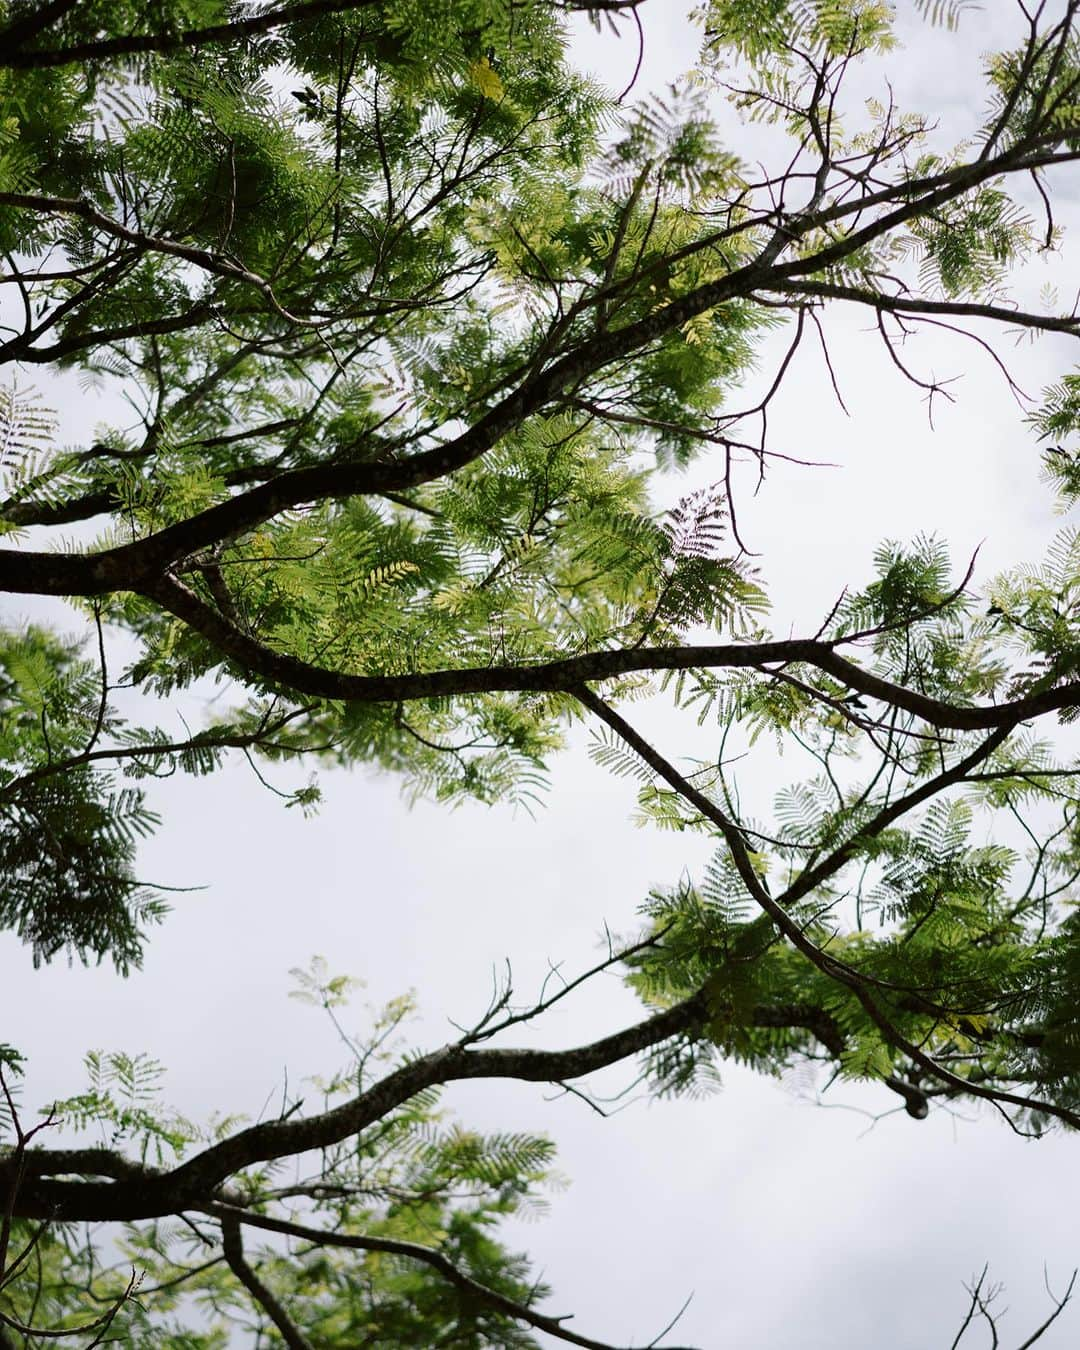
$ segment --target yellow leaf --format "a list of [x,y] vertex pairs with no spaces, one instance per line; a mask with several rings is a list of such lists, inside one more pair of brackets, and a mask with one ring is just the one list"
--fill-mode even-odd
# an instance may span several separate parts
[[470,77],[484,97],[497,101],[504,96],[504,89],[501,79],[495,70],[491,67],[489,59],[485,56],[471,66],[470,71]]
[[747,857],[754,871],[758,876],[763,878],[767,877],[770,869],[769,859],[764,853],[747,850]]

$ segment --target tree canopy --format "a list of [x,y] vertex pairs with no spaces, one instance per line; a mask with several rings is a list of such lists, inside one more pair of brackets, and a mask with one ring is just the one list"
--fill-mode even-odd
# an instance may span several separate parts
[[[232,754],[304,769],[288,804],[316,809],[311,767],[374,764],[437,801],[532,802],[574,723],[587,725],[598,762],[640,781],[640,818],[716,841],[709,869],[648,896],[642,931],[572,982],[522,1005],[507,985],[481,1021],[441,1048],[402,1051],[403,1000],[382,1011],[315,1113],[289,1104],[263,1123],[194,1124],[161,1107],[154,1063],[124,1054],[90,1057],[88,1090],[56,1105],[49,1127],[107,1126],[109,1146],[56,1146],[16,1103],[19,1048],[0,1044],[8,1131],[0,1165],[0,1348],[45,1337],[210,1350],[239,1335],[300,1350],[367,1345],[528,1346],[536,1334],[601,1347],[540,1309],[546,1292],[496,1234],[499,1219],[536,1203],[553,1158],[541,1135],[478,1135],[440,1117],[440,1088],[483,1077],[575,1085],[597,1069],[637,1059],[658,1094],[694,1090],[727,1058],[773,1073],[803,1062],[876,1083],[916,1121],[952,1102],[986,1103],[1024,1134],[1080,1127],[1080,822],[1069,736],[1080,705],[1080,538],[1070,529],[986,585],[938,539],[891,542],[806,633],[773,634],[763,573],[740,534],[734,467],[772,462],[767,415],[803,342],[824,340],[821,313],[845,305],[867,316],[897,371],[934,401],[944,387],[909,364],[903,340],[927,326],[965,331],[1011,376],[992,344],[1001,333],[1080,335],[1080,317],[1049,292],[1032,308],[1014,298],[1031,260],[1060,246],[1053,194],[1080,152],[1080,0],[1017,7],[1017,45],[985,58],[987,100],[978,134],[948,150],[925,110],[897,107],[888,91],[897,16],[884,0],[704,0],[699,67],[662,96],[607,90],[577,71],[567,49],[571,11],[633,41],[641,0],[316,0],[254,7],[209,0],[0,3],[0,358],[13,373],[0,392],[0,587],[11,597],[64,597],[82,614],[82,639],[41,623],[0,628],[0,921],[26,942],[30,957],[135,965],[166,911],[164,893],[139,879],[138,841],[159,828],[152,779],[170,773],[210,774]],[[512,1036],[599,971],[618,967],[642,1000],[641,1019],[602,1039],[557,1050],[516,1049]],[[1080,493],[1080,375],[1058,370],[1025,420],[1063,509]],[[634,705],[649,695],[697,724],[701,756],[689,764],[641,731]],[[76,377],[118,412],[62,443],[53,410]],[[751,819],[739,803],[740,756],[773,758],[774,816]],[[715,464],[715,486],[658,509],[655,482],[697,459]],[[348,981],[316,964],[298,991],[334,1018]],[[965,4],[922,0],[927,44],[964,19]],[[773,157],[755,164],[723,130],[737,112]],[[780,329],[784,346],[756,402],[747,381]],[[205,726],[185,721],[190,690],[221,689]],[[82,1223],[107,1226],[97,1247],[77,1237]]]

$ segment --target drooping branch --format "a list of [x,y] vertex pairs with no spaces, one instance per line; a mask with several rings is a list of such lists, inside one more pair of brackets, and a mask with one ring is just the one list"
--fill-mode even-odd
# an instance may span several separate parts
[[46,347],[33,346],[34,334],[21,334],[0,345],[0,361],[5,363],[15,361],[31,365],[47,365],[63,361],[76,353],[105,346],[132,338],[144,338],[178,333],[201,327],[213,311],[210,304],[201,301],[178,314],[159,318],[149,318],[106,328],[71,334]]
[[[924,1051],[899,1031],[882,1009],[871,989],[889,987],[885,982],[864,973],[816,944],[787,908],[837,871],[849,857],[849,846],[842,845],[816,868],[809,869],[779,896],[773,897],[753,866],[748,847],[740,827],[611,708],[588,689],[578,690],[576,696],[617,734],[680,795],[718,828],[728,847],[729,855],[748,893],[794,947],[822,974],[850,991],[886,1040],[926,1073],[956,1091],[991,1102],[1000,1109],[1007,1105],[1042,1113],[1080,1130],[1080,1112],[960,1076]],[[885,809],[862,832],[884,829],[891,821],[955,783],[992,753],[1007,737],[1013,727],[1000,727],[965,758]]]
[[267,718],[264,724],[248,732],[206,731],[182,741],[163,742],[92,749],[63,759],[52,760],[11,780],[0,787],[0,804],[12,800],[28,787],[47,778],[64,774],[88,765],[106,762],[117,763],[129,760],[148,760],[191,753],[212,753],[217,750],[256,748],[267,744],[272,736],[313,709],[304,707],[275,718]]
[[[85,492],[76,497],[34,501],[15,499],[0,507],[0,519],[18,527],[65,525],[83,521],[119,509],[123,502],[118,488],[110,486]],[[229,470],[220,476],[226,487],[244,487],[273,478],[278,471],[273,466],[253,463]],[[148,461],[153,450],[125,452],[123,459]],[[259,431],[238,434],[237,439],[257,436]]]
[[[326,1231],[270,1216],[216,1204],[207,1206],[205,1211],[221,1219],[224,1231],[232,1232],[244,1225],[310,1242],[314,1247],[388,1253],[425,1264],[434,1269],[457,1289],[508,1316],[562,1341],[591,1350],[617,1350],[613,1345],[576,1333],[562,1324],[568,1319],[549,1316],[504,1295],[468,1275],[437,1249],[412,1242],[373,1236]],[[671,1347],[671,1350],[689,1350],[688,1347]],[[269,1313],[273,1317],[270,1307],[260,1298]],[[294,1350],[303,1350],[298,1341]]]
[[[265,296],[276,313],[291,324],[305,326],[311,322],[291,314],[280,305],[269,282],[220,253],[183,244],[176,240],[152,235],[133,229],[103,213],[86,200],[50,197],[41,195],[0,192],[0,205],[47,215],[58,214],[82,219],[111,238],[124,242],[139,252],[159,253],[176,258],[207,272],[251,286]],[[108,334],[98,339],[107,342]]]
[[280,1302],[261,1280],[245,1259],[239,1219],[234,1212],[221,1205],[218,1216],[221,1221],[223,1248],[225,1259],[236,1278],[268,1316],[278,1330],[289,1350],[313,1350],[312,1344],[294,1323]]

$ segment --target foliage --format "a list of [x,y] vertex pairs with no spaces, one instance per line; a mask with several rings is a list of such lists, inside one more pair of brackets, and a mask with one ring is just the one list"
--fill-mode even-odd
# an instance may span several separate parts
[[[509,1078],[566,1085],[639,1054],[659,1095],[715,1087],[725,1058],[777,1075],[799,1065],[872,1082],[916,1120],[953,1101],[991,1103],[1023,1134],[1080,1126],[1080,936],[1074,911],[1080,835],[1068,725],[1080,706],[1080,548],[1068,525],[1039,562],[982,583],[955,570],[944,540],[889,541],[808,636],[777,638],[767,628],[766,563],[751,562],[739,530],[735,466],[770,464],[769,412],[806,337],[833,303],[860,306],[898,371],[933,401],[943,384],[911,373],[900,349],[920,324],[1080,336],[1050,290],[1029,310],[1009,290],[1034,255],[1057,248],[1053,175],[1080,158],[1080,0],[1038,6],[1013,49],[986,57],[988,103],[979,132],[949,150],[927,110],[901,110],[886,91],[899,40],[895,7],[875,0],[704,0],[700,62],[687,81],[631,104],[577,72],[568,53],[568,10],[618,30],[649,0],[313,0],[249,10],[214,0],[7,0],[0,9],[0,282],[11,302],[0,357],[15,373],[0,394],[0,585],[6,594],[67,599],[84,631],[9,624],[0,633],[0,918],[33,956],[138,964],[166,889],[139,882],[138,842],[155,828],[154,778],[214,772],[230,754],[297,768],[285,804],[315,810],[318,765],[378,765],[417,796],[535,806],[574,721],[589,720],[596,760],[639,781],[638,822],[707,835],[717,848],[706,874],[649,896],[641,938],[611,949],[592,974],[621,964],[648,1015],[617,1035],[564,1050],[512,1049],[504,1039],[579,987],[579,979],[519,1006],[508,985],[457,1043],[421,1053],[393,1046],[410,1003],[394,1003],[358,1041],[338,1018],[352,986],[316,963],[297,992],[329,1015],[351,1053],[347,1070],[320,1084],[322,1110],[284,1101],[278,1119],[201,1128],[162,1105],[157,1064],[118,1052],[89,1056],[89,1085],[31,1128],[17,1100],[18,1050],[1,1045],[7,1143],[0,1157],[0,1326],[15,1335],[215,1350],[238,1334],[297,1349],[370,1345],[521,1346],[538,1334],[598,1347],[537,1308],[545,1291],[498,1238],[499,1221],[530,1209],[550,1175],[551,1145],[533,1135],[476,1135],[442,1119],[437,1093],[457,1078]],[[1061,371],[1028,417],[1064,510],[1080,491],[1078,375]],[[622,712],[643,695],[661,695],[696,723],[700,760],[682,768]],[[743,809],[735,765],[783,767],[770,820]],[[919,0],[927,45],[965,35],[966,3]],[[50,395],[75,378],[105,417],[61,427]],[[730,117],[759,125],[770,164],[744,163]],[[661,476],[707,458],[713,487],[678,493]],[[37,1136],[60,1123],[101,1143],[52,1147]],[[779,341],[788,344],[755,403],[743,394]],[[214,713],[193,729],[186,713],[211,685]],[[990,1318],[982,1279],[972,1287],[972,1312]],[[880,98],[849,94],[854,71]],[[80,1224],[111,1226],[85,1243]]]
[[[338,1238],[371,1239],[369,1251],[322,1249],[307,1242],[284,1247],[271,1238],[257,1254],[259,1278],[323,1347],[420,1345],[435,1337],[445,1344],[465,1348],[536,1346],[536,1340],[486,1299],[455,1288],[439,1272],[409,1256],[410,1245],[428,1253],[435,1250],[481,1288],[527,1304],[547,1291],[529,1275],[525,1259],[506,1250],[494,1235],[500,1220],[543,1208],[543,1189],[553,1183],[551,1142],[528,1134],[480,1136],[448,1121],[430,1089],[324,1157],[312,1176],[286,1185],[269,1168],[238,1177],[236,1186],[264,1210],[276,1196],[304,1197],[304,1224],[324,1222]],[[246,1321],[241,1290],[221,1256],[211,1253],[200,1225],[158,1221],[124,1226],[108,1259],[67,1230],[37,1232],[35,1224],[16,1223],[14,1246],[31,1243],[41,1263],[35,1281],[12,1282],[0,1295],[0,1310],[19,1324],[45,1319],[55,1329],[86,1327],[117,1299],[123,1301],[123,1344],[156,1344],[174,1350],[225,1346]],[[161,1067],[144,1059],[94,1053],[87,1057],[88,1091],[52,1107],[54,1121],[76,1133],[103,1128],[111,1147],[133,1142],[141,1159],[163,1164],[163,1149],[178,1158],[237,1124],[226,1120],[207,1132],[179,1119],[163,1102]],[[355,1090],[401,1054],[394,1035],[411,1010],[406,999],[381,1010],[369,1010],[371,1025],[366,1037],[351,1040],[353,1056],[341,1072],[313,1086],[328,1104]],[[310,974],[295,971],[305,1001],[341,1007],[349,982],[315,961]],[[132,1268],[139,1271],[138,1288],[125,1298]]]

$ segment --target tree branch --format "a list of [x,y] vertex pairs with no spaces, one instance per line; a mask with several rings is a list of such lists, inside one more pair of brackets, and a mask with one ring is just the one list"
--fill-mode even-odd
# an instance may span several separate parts
[[[787,939],[823,975],[849,989],[887,1041],[927,1073],[959,1092],[994,1103],[1012,1125],[1002,1106],[1011,1105],[1030,1111],[1040,1111],[1080,1130],[1080,1112],[963,1078],[913,1044],[889,1021],[869,991],[870,986],[888,987],[817,945],[787,909],[840,868],[847,859],[854,840],[836,850],[816,868],[806,870],[781,896],[774,898],[755,871],[742,832],[705,794],[699,790],[620,716],[587,688],[575,695],[642,757],[672,788],[716,826],[727,843],[733,863],[749,894]],[[962,761],[883,810],[859,835],[881,831],[895,818],[962,778],[968,769],[987,757],[1008,735],[1012,727],[1001,727]]]
[[[577,1334],[562,1325],[566,1319],[547,1316],[508,1297],[472,1278],[436,1249],[406,1241],[325,1231],[269,1216],[238,1210],[219,1204],[205,1206],[205,1212],[221,1219],[224,1231],[226,1225],[247,1225],[311,1242],[316,1248],[333,1247],[352,1250],[382,1252],[402,1256],[428,1265],[439,1272],[450,1283],[473,1298],[478,1298],[500,1312],[563,1341],[592,1350],[616,1350],[610,1344]],[[671,1350],[690,1350],[687,1346]]]
[[[602,332],[533,374],[478,418],[469,428],[441,446],[392,462],[331,463],[288,471],[265,483],[133,544],[75,561],[71,555],[0,554],[0,584],[4,589],[45,594],[100,594],[110,589],[132,589],[179,558],[234,537],[282,511],[307,502],[346,496],[398,492],[451,474],[480,458],[513,428],[605,368],[701,314],[732,299],[783,286],[838,261],[898,226],[1000,174],[1031,167],[1015,146],[991,160],[975,162],[930,193],[913,198],[855,233],[804,258],[778,264],[774,240],[760,255],[718,279],[660,305],[644,317],[621,328]],[[88,203],[75,199],[44,198],[0,193],[0,200],[67,211],[118,231],[118,236],[139,243],[142,237],[102,215]],[[169,241],[157,241],[164,251],[269,291],[267,282],[224,258]],[[787,222],[782,239],[793,245],[819,222],[816,212]],[[1047,319],[1041,326],[1071,329],[1072,321]],[[945,302],[939,313],[959,313]]]
[[[376,4],[379,0],[304,0],[300,3],[283,6],[233,22],[169,33],[129,34],[110,38],[94,39],[55,48],[19,50],[17,45],[42,27],[38,16],[32,15],[0,32],[0,68],[31,69],[102,60],[116,56],[177,51],[185,48],[194,49],[208,44],[230,42],[268,32],[287,23],[365,8]],[[64,0],[55,0],[44,8],[49,22],[55,16],[48,12],[56,8],[58,13],[71,6]]]
[[289,1350],[313,1350],[312,1344],[297,1328],[274,1295],[260,1280],[244,1257],[239,1219],[235,1212],[223,1206],[218,1206],[218,1216],[221,1222],[224,1257],[233,1273],[252,1297],[263,1309],[277,1328]]
[[999,305],[972,302],[927,300],[889,295],[839,284],[809,280],[766,286],[762,290],[774,290],[780,293],[833,299],[857,303],[869,308],[890,313],[934,316],[946,314],[953,317],[974,317],[1041,331],[1064,333],[1080,337],[1080,315],[1061,316],[1043,315]]
[[574,693],[581,685],[635,673],[700,669],[763,669],[776,664],[804,663],[815,667],[858,693],[911,713],[934,727],[961,730],[992,730],[1080,703],[1080,681],[1073,681],[996,705],[958,706],[891,682],[843,657],[836,650],[839,642],[799,639],[703,646],[653,647],[594,652],[531,665],[474,667],[397,675],[354,675],[320,667],[274,651],[231,623],[179,580],[169,576],[146,593],[210,641],[224,654],[257,677],[314,697],[360,702],[403,702],[426,698],[501,692]]
[[[706,997],[701,992],[673,1007],[597,1041],[568,1050],[485,1049],[471,1050],[454,1045],[415,1058],[345,1104],[317,1116],[259,1124],[238,1132],[168,1172],[143,1175],[137,1182],[52,1181],[42,1179],[42,1169],[48,1167],[48,1153],[35,1149],[23,1155],[22,1180],[17,1201],[19,1217],[57,1217],[66,1220],[123,1220],[164,1215],[203,1205],[227,1178],[254,1164],[333,1145],[376,1123],[422,1089],[451,1082],[479,1079],[514,1079],[526,1082],[558,1082],[587,1075],[700,1025],[707,1013]],[[8,1158],[0,1162],[0,1186],[6,1180],[13,1163]]]

